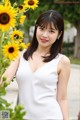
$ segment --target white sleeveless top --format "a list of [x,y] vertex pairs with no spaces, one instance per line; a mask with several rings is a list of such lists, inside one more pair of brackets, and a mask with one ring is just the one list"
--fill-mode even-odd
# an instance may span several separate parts
[[62,54],[58,54],[56,58],[45,64],[36,71],[34,72],[32,72],[30,66],[29,67],[29,62],[24,59],[23,56],[21,57],[19,67],[16,74],[16,77],[19,88],[19,104],[22,104],[24,107],[26,112],[26,116],[25,114],[24,119],[35,120],[53,120],[63,120],[63,116],[59,105],[57,101],[56,100],[57,86],[58,78],[57,67],[59,62],[63,55]]

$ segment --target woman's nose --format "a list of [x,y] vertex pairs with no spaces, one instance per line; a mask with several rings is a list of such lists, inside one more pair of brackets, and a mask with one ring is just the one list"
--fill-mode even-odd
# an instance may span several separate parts
[[44,37],[48,37],[48,32],[46,31],[44,31],[43,34]]

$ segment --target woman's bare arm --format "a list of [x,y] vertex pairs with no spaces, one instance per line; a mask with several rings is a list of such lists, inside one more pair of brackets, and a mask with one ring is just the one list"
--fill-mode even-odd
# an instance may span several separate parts
[[6,70],[2,76],[0,81],[0,85],[4,83],[3,82],[2,78],[5,77],[6,77],[6,82],[10,83],[13,78],[15,75],[18,68],[20,59],[20,54],[13,62],[12,60],[9,66]]
[[70,63],[69,59],[65,56],[61,59],[61,61],[59,65],[59,78],[57,92],[57,99],[62,111],[63,117],[64,119],[62,120],[69,120],[68,106],[67,99],[67,87],[70,74]]

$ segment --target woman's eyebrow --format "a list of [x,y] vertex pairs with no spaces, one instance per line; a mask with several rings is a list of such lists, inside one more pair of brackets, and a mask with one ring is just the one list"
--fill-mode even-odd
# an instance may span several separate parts
[[57,30],[54,28],[49,28],[52,30]]
[[44,26],[40,25],[38,26],[44,28]]

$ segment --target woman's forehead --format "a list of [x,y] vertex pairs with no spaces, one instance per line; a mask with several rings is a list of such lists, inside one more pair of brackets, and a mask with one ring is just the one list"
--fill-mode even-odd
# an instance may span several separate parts
[[51,22],[50,23],[49,22],[45,23],[41,23],[40,27],[41,26],[45,28],[53,29],[57,29],[55,25]]

